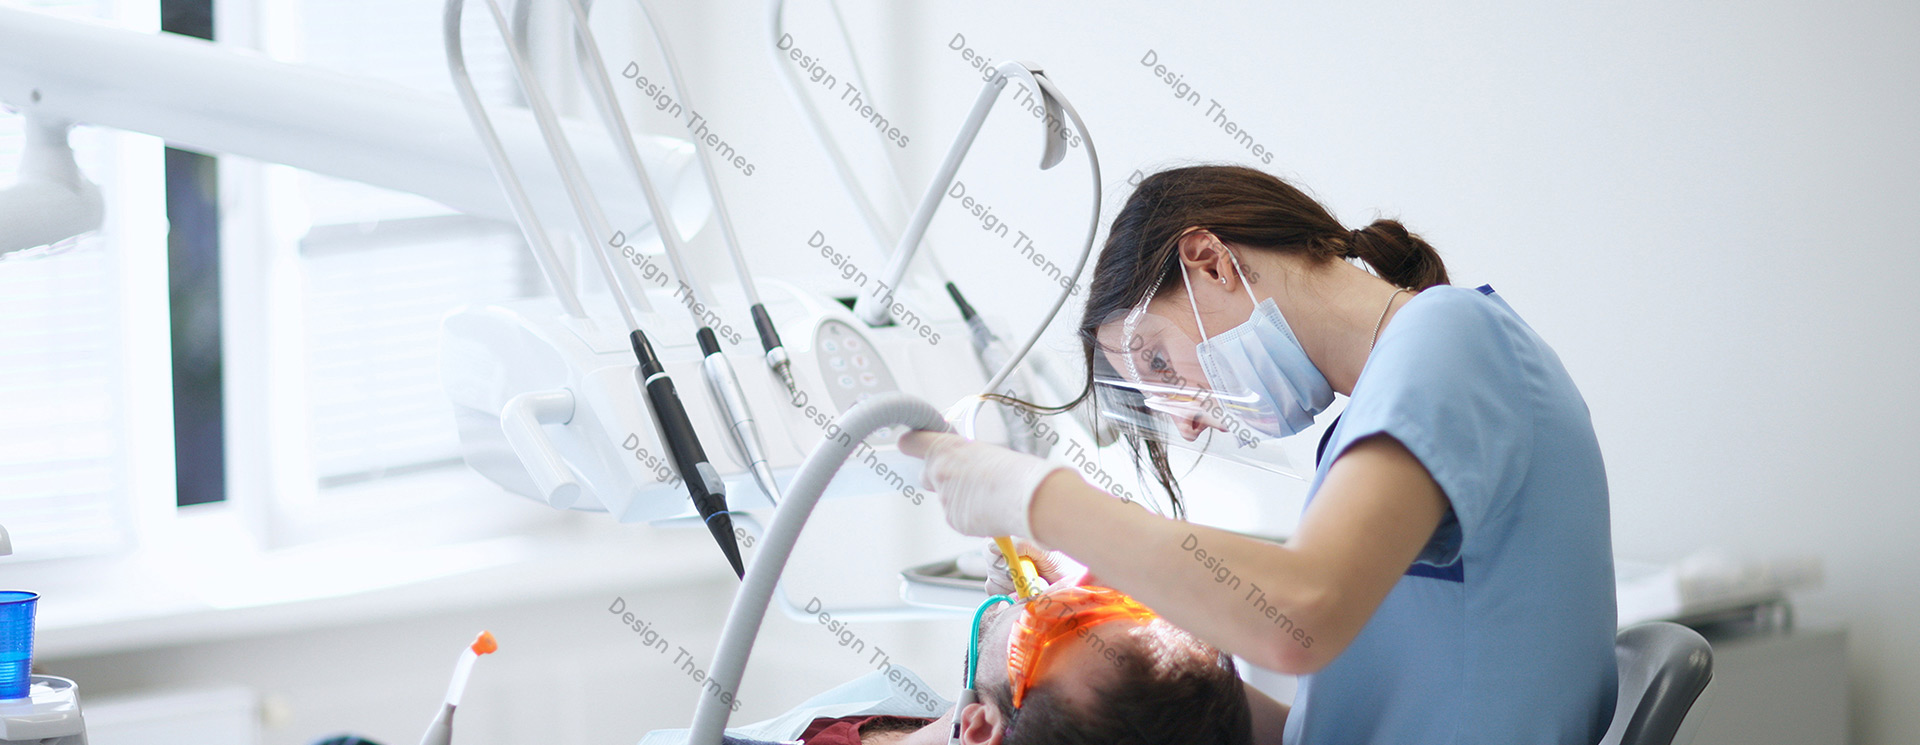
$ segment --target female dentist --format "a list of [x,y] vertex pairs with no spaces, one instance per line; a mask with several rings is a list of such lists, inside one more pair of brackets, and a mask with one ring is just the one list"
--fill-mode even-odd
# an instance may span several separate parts
[[1067,466],[952,435],[916,431],[901,437],[901,450],[926,460],[924,481],[939,493],[950,525],[969,536],[1022,536],[1062,552],[1199,638],[1264,668],[1302,676],[1291,708],[1250,690],[1257,743],[1592,743],[1602,738],[1614,709],[1616,618],[1606,480],[1587,407],[1554,351],[1490,289],[1455,288],[1434,249],[1390,219],[1349,231],[1303,192],[1266,173],[1238,166],[1169,169],[1144,179],[1115,219],[1096,266],[1079,332],[1088,358],[1089,396],[1125,399],[1177,422],[1180,437],[1135,442],[1180,510],[1165,447],[1206,435],[1247,447],[1308,428],[1339,392],[1351,398],[1326,435],[1297,532],[1282,546],[1159,516],[1096,489]]

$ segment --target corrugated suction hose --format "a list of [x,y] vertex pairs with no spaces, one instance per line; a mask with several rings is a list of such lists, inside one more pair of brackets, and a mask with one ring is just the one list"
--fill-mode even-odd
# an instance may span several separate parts
[[709,679],[716,684],[715,693],[703,693],[696,707],[689,745],[719,745],[732,708],[717,693],[736,698],[750,652],[778,582],[801,531],[829,482],[858,444],[877,429],[900,424],[916,430],[952,431],[942,413],[923,400],[899,392],[872,397],[850,408],[837,422],[839,436],[825,440],[810,453],[789,485],[736,596],[724,626]]

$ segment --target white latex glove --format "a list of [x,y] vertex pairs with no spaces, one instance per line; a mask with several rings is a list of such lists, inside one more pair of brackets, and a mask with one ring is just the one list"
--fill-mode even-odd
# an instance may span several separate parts
[[[1017,554],[1031,560],[1041,582],[1041,591],[1061,579],[1070,561],[1058,552],[1049,550],[1039,544],[1023,538],[1015,538],[1014,542]],[[986,590],[989,595],[1014,595],[1016,588],[1007,561],[994,540],[990,538],[983,541],[980,552],[986,565]]]
[[1051,472],[1067,467],[996,445],[971,441],[954,434],[913,430],[901,436],[898,447],[904,454],[925,459],[922,484],[939,495],[949,525],[964,535],[989,537],[1008,536],[1032,538],[1029,513],[1036,488]]

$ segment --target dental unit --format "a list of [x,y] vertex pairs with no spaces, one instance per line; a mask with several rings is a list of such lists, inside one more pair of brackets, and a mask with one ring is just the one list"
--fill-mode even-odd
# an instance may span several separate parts
[[[728,440],[768,498],[778,501],[779,487],[766,460],[762,438],[736,376],[711,327],[717,314],[708,309],[716,307],[704,285],[690,270],[679,234],[631,140],[630,132],[607,77],[597,43],[589,31],[588,0],[568,0],[575,22],[574,43],[582,67],[587,71],[595,101],[610,131],[620,133],[621,152],[641,185],[669,259],[688,296],[687,308],[699,330],[695,334],[703,356],[703,374],[718,412],[728,423]],[[757,295],[707,149],[694,148],[732,264],[750,305],[749,310],[761,339],[768,367],[791,390],[795,390],[787,357],[771,319]],[[677,97],[684,106],[693,107],[670,47],[645,0],[635,0],[656,42]]]
[[[464,0],[448,0],[443,29],[455,100],[240,54],[200,40],[113,29],[1,8],[0,99],[61,134],[72,121],[144,132],[194,150],[248,157],[425,196],[464,212],[517,223],[551,295],[455,308],[442,323],[441,371],[467,466],[509,491],[563,509],[606,512],[619,522],[704,523],[741,579],[710,674],[724,690],[737,691],[752,644],[801,529],[819,500],[888,489],[889,478],[871,469],[839,469],[856,448],[866,448],[894,477],[917,480],[920,461],[900,454],[882,429],[962,429],[985,440],[1009,437],[998,417],[970,432],[985,394],[1005,391],[1025,360],[1063,400],[1076,390],[1064,365],[1048,366],[1033,347],[1069,297],[1065,287],[1019,345],[1005,346],[949,282],[936,290],[908,271],[937,208],[1007,80],[1022,80],[1080,134],[1090,169],[1092,194],[1083,245],[1067,286],[1080,279],[1097,231],[1101,183],[1097,157],[1083,122],[1044,71],[1009,61],[982,91],[903,233],[891,236],[869,204],[859,207],[880,245],[893,244],[884,273],[892,297],[931,310],[922,319],[946,338],[970,337],[970,344],[933,344],[906,323],[888,323],[886,304],[864,295],[852,303],[751,274],[702,147],[667,137],[634,137],[624,119],[588,25],[586,0],[569,0],[576,56],[608,144],[581,122],[560,117],[532,72],[498,0],[484,0],[530,109],[487,112],[466,69],[460,34]],[[701,306],[743,309],[753,320],[770,374],[735,376],[708,318],[661,309],[679,302],[665,278],[678,277]],[[698,227],[710,213],[718,217],[738,287],[702,282],[680,226]],[[717,744],[730,710],[704,697],[695,712],[694,743]],[[758,524],[736,510],[775,509],[753,557],[740,556],[736,540]],[[684,405],[673,378],[702,375],[712,407]],[[1063,162],[1066,148],[1050,128],[1041,166]],[[662,35],[652,29],[681,100],[687,95]],[[700,444],[717,439],[734,447],[711,459]],[[644,205],[645,212],[607,214],[602,205]],[[590,263],[599,280],[584,287],[576,267]],[[960,402],[944,413],[925,401]],[[672,272],[652,263],[663,254]]]
[[[589,249],[620,314],[637,366],[633,376],[651,404],[647,408],[693,504],[737,575],[745,574],[726,500],[726,485],[708,459],[671,378],[635,315],[635,306],[651,311],[643,291],[634,288],[632,274],[617,270],[610,255],[615,234],[583,174],[574,151],[559,126],[558,118],[518,44],[497,0],[485,1],[508,50],[510,61],[579,219]],[[469,113],[479,120],[486,116],[473,89],[463,61],[460,22],[465,0],[448,0],[444,24],[449,65]],[[528,424],[507,431],[515,445],[536,451],[535,478],[550,490],[549,502],[577,499],[578,487],[539,442],[527,443]],[[568,391],[526,394],[508,402],[502,418],[515,415],[523,422],[565,423],[574,407]],[[588,43],[582,56],[605,96],[611,97],[595,48]],[[631,136],[615,112],[605,120],[611,138],[631,152]],[[636,172],[649,205],[657,205],[657,196],[643,169]],[[578,36],[587,34],[584,9],[571,0]],[[702,325],[701,345],[710,355],[718,352],[711,331]],[[671,246],[675,236],[670,225],[656,223],[661,240]],[[503,184],[513,179],[509,164],[496,161]],[[538,226],[525,225],[522,229],[531,234]],[[636,154],[627,161],[638,169]],[[683,273],[683,282],[694,281]]]

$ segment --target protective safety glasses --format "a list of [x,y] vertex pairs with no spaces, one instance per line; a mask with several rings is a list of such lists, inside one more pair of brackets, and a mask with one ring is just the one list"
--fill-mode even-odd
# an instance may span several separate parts
[[1045,671],[1048,660],[1047,651],[1085,629],[1113,620],[1131,620],[1144,623],[1157,617],[1152,611],[1118,590],[1096,586],[1067,586],[1038,595],[1023,606],[1009,637],[1008,672],[1014,707],[1020,707],[1026,693]]
[[1207,371],[1196,352],[1200,341],[1166,318],[1146,310],[1154,292],[1145,301],[1101,324],[1094,362],[1093,394],[1099,417],[1135,440],[1161,443],[1171,454],[1222,458],[1282,475],[1304,478],[1291,462],[1279,440],[1262,433],[1273,426],[1263,421],[1272,415],[1250,381],[1238,380],[1224,370]]

